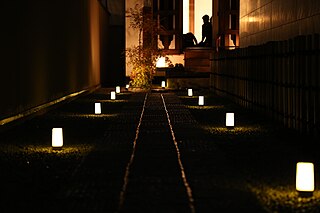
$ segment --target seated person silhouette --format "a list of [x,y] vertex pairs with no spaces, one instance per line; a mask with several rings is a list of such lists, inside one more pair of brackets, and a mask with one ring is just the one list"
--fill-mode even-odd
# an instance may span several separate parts
[[209,23],[209,16],[207,15],[205,15],[201,18],[203,19],[202,32],[202,39],[200,43],[199,42],[199,46],[211,47],[212,45],[212,26],[210,21]]
[[193,33],[189,32],[185,34],[183,34],[183,49],[185,49],[187,47],[192,47],[197,45],[197,43],[198,45],[197,40]]

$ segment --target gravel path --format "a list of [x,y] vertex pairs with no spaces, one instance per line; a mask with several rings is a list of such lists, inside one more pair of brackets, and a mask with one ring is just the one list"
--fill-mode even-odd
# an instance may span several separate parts
[[[295,163],[301,160],[314,162],[317,171],[319,157],[316,151],[317,143],[290,130],[285,129],[264,117],[246,110],[220,97],[216,97],[207,91],[196,90],[193,97],[186,96],[186,91],[173,91],[161,90],[148,93],[140,92],[124,92],[118,95],[116,101],[109,100],[109,90],[102,88],[94,93],[77,99],[56,109],[1,132],[0,137],[0,148],[1,212],[37,211],[42,212],[201,212],[320,212],[320,193],[317,185],[312,197],[303,198],[294,190]],[[51,131],[52,127],[64,127],[64,146],[62,150],[51,149]],[[224,116],[226,111],[236,111],[236,127],[231,130],[224,128]],[[94,102],[102,102],[102,115],[96,115],[92,112]],[[205,95],[205,106],[197,106],[197,95]],[[316,184],[320,177],[316,174]]]

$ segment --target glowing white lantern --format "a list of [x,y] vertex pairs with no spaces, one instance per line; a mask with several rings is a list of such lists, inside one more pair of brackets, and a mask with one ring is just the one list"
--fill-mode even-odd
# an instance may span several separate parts
[[193,92],[192,89],[188,89],[188,96],[192,97],[193,96]]
[[116,89],[116,93],[120,93],[120,86],[117,86]]
[[95,114],[101,114],[101,103],[95,103]]
[[127,84],[126,87],[126,89],[129,89],[129,84]]
[[199,96],[198,103],[198,105],[204,105],[204,96]]
[[296,189],[297,191],[306,192],[313,192],[314,190],[314,167],[313,163],[307,162],[298,162],[296,166]]
[[63,132],[62,128],[53,128],[52,131],[52,147],[55,148],[61,148],[63,145]]
[[116,99],[116,95],[115,91],[111,91],[111,100],[115,100]]
[[234,127],[234,113],[226,113],[226,127],[230,127],[228,128],[232,127],[230,128]]
[[165,88],[166,84],[165,81],[162,81],[161,83],[161,87],[164,88]]

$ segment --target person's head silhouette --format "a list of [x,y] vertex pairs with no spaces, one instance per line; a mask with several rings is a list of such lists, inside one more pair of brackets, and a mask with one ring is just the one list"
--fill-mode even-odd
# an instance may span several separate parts
[[202,18],[205,23],[208,22],[209,22],[209,16],[208,15],[204,15]]

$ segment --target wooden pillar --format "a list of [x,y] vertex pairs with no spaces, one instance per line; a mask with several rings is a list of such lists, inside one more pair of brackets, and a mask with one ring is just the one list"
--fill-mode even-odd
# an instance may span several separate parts
[[219,18],[218,14],[219,8],[219,1],[217,0],[211,0],[213,1],[212,4],[212,20],[213,24],[212,22],[213,27],[212,28],[213,32],[212,33],[213,37],[213,41],[212,43],[215,47],[216,43],[217,39],[218,39],[219,27]]
[[194,3],[194,0],[189,0],[189,31],[193,33],[194,33],[194,19],[195,21],[194,12],[195,7]]

